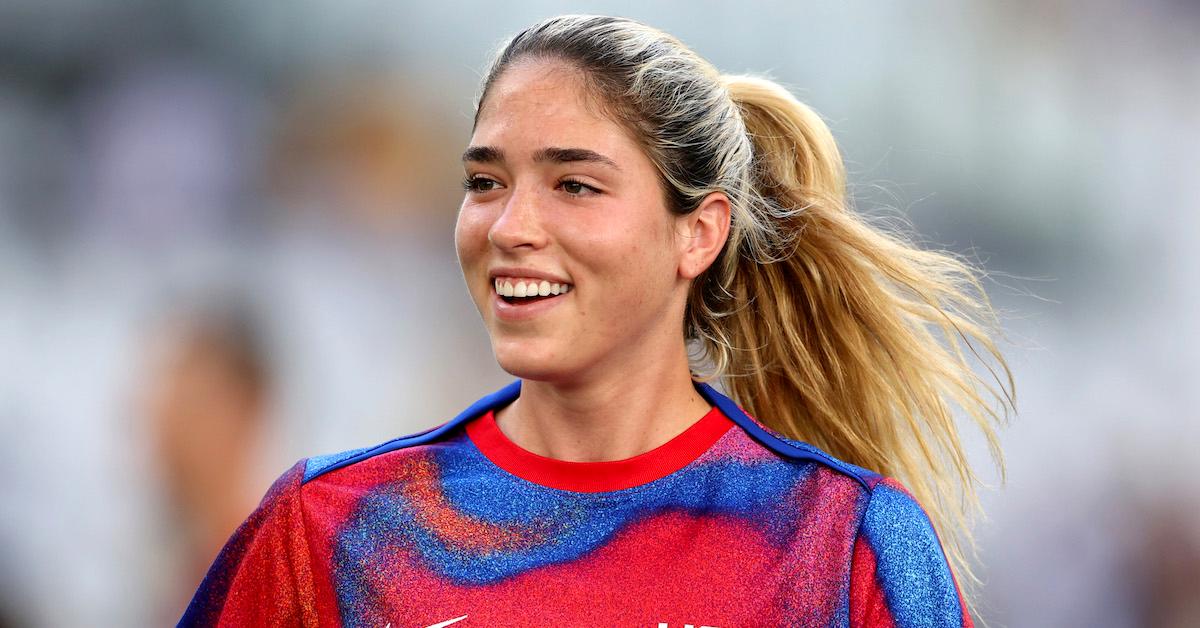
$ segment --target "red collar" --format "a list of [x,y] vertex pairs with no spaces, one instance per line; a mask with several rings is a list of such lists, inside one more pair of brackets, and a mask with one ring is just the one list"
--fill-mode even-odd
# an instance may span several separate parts
[[565,461],[539,455],[524,449],[508,439],[498,427],[492,409],[466,425],[467,435],[485,457],[505,471],[529,481],[552,488],[580,492],[602,492],[626,489],[653,481],[682,469],[706,451],[734,425],[716,406],[683,432],[658,447],[633,457],[616,461],[584,462]]

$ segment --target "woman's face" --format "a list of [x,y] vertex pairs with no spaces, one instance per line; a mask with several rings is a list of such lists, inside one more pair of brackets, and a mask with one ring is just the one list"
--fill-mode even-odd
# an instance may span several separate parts
[[682,316],[689,281],[680,275],[680,251],[675,233],[677,218],[667,210],[656,168],[624,128],[602,115],[580,87],[579,71],[561,62],[527,60],[510,66],[491,87],[464,158],[467,189],[456,227],[457,252],[469,290],[489,332],[500,367],[519,377],[541,381],[580,382],[606,371],[637,369],[637,365],[682,345]]

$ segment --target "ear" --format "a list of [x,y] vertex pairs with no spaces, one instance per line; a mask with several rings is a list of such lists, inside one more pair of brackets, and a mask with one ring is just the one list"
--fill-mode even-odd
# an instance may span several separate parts
[[681,278],[691,280],[707,270],[722,250],[728,237],[731,213],[731,206],[728,198],[723,192],[712,192],[705,197],[694,211],[686,215],[676,217],[676,238],[679,248],[679,273]]

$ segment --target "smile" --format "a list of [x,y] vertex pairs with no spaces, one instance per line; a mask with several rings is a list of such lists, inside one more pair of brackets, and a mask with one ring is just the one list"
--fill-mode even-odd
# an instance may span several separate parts
[[495,277],[494,282],[495,293],[506,302],[512,304],[531,303],[567,293],[573,287],[569,284],[536,279],[509,277]]
[[543,279],[523,277],[497,276],[493,282],[494,291],[492,310],[498,320],[510,323],[518,323],[539,319],[565,301],[575,286],[567,283],[553,282]]

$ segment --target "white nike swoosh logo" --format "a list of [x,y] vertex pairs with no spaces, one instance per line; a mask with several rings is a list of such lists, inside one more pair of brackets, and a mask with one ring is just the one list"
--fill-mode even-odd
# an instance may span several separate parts
[[463,615],[463,616],[448,620],[435,624],[425,627],[428,628],[443,628],[467,618],[467,615]]

